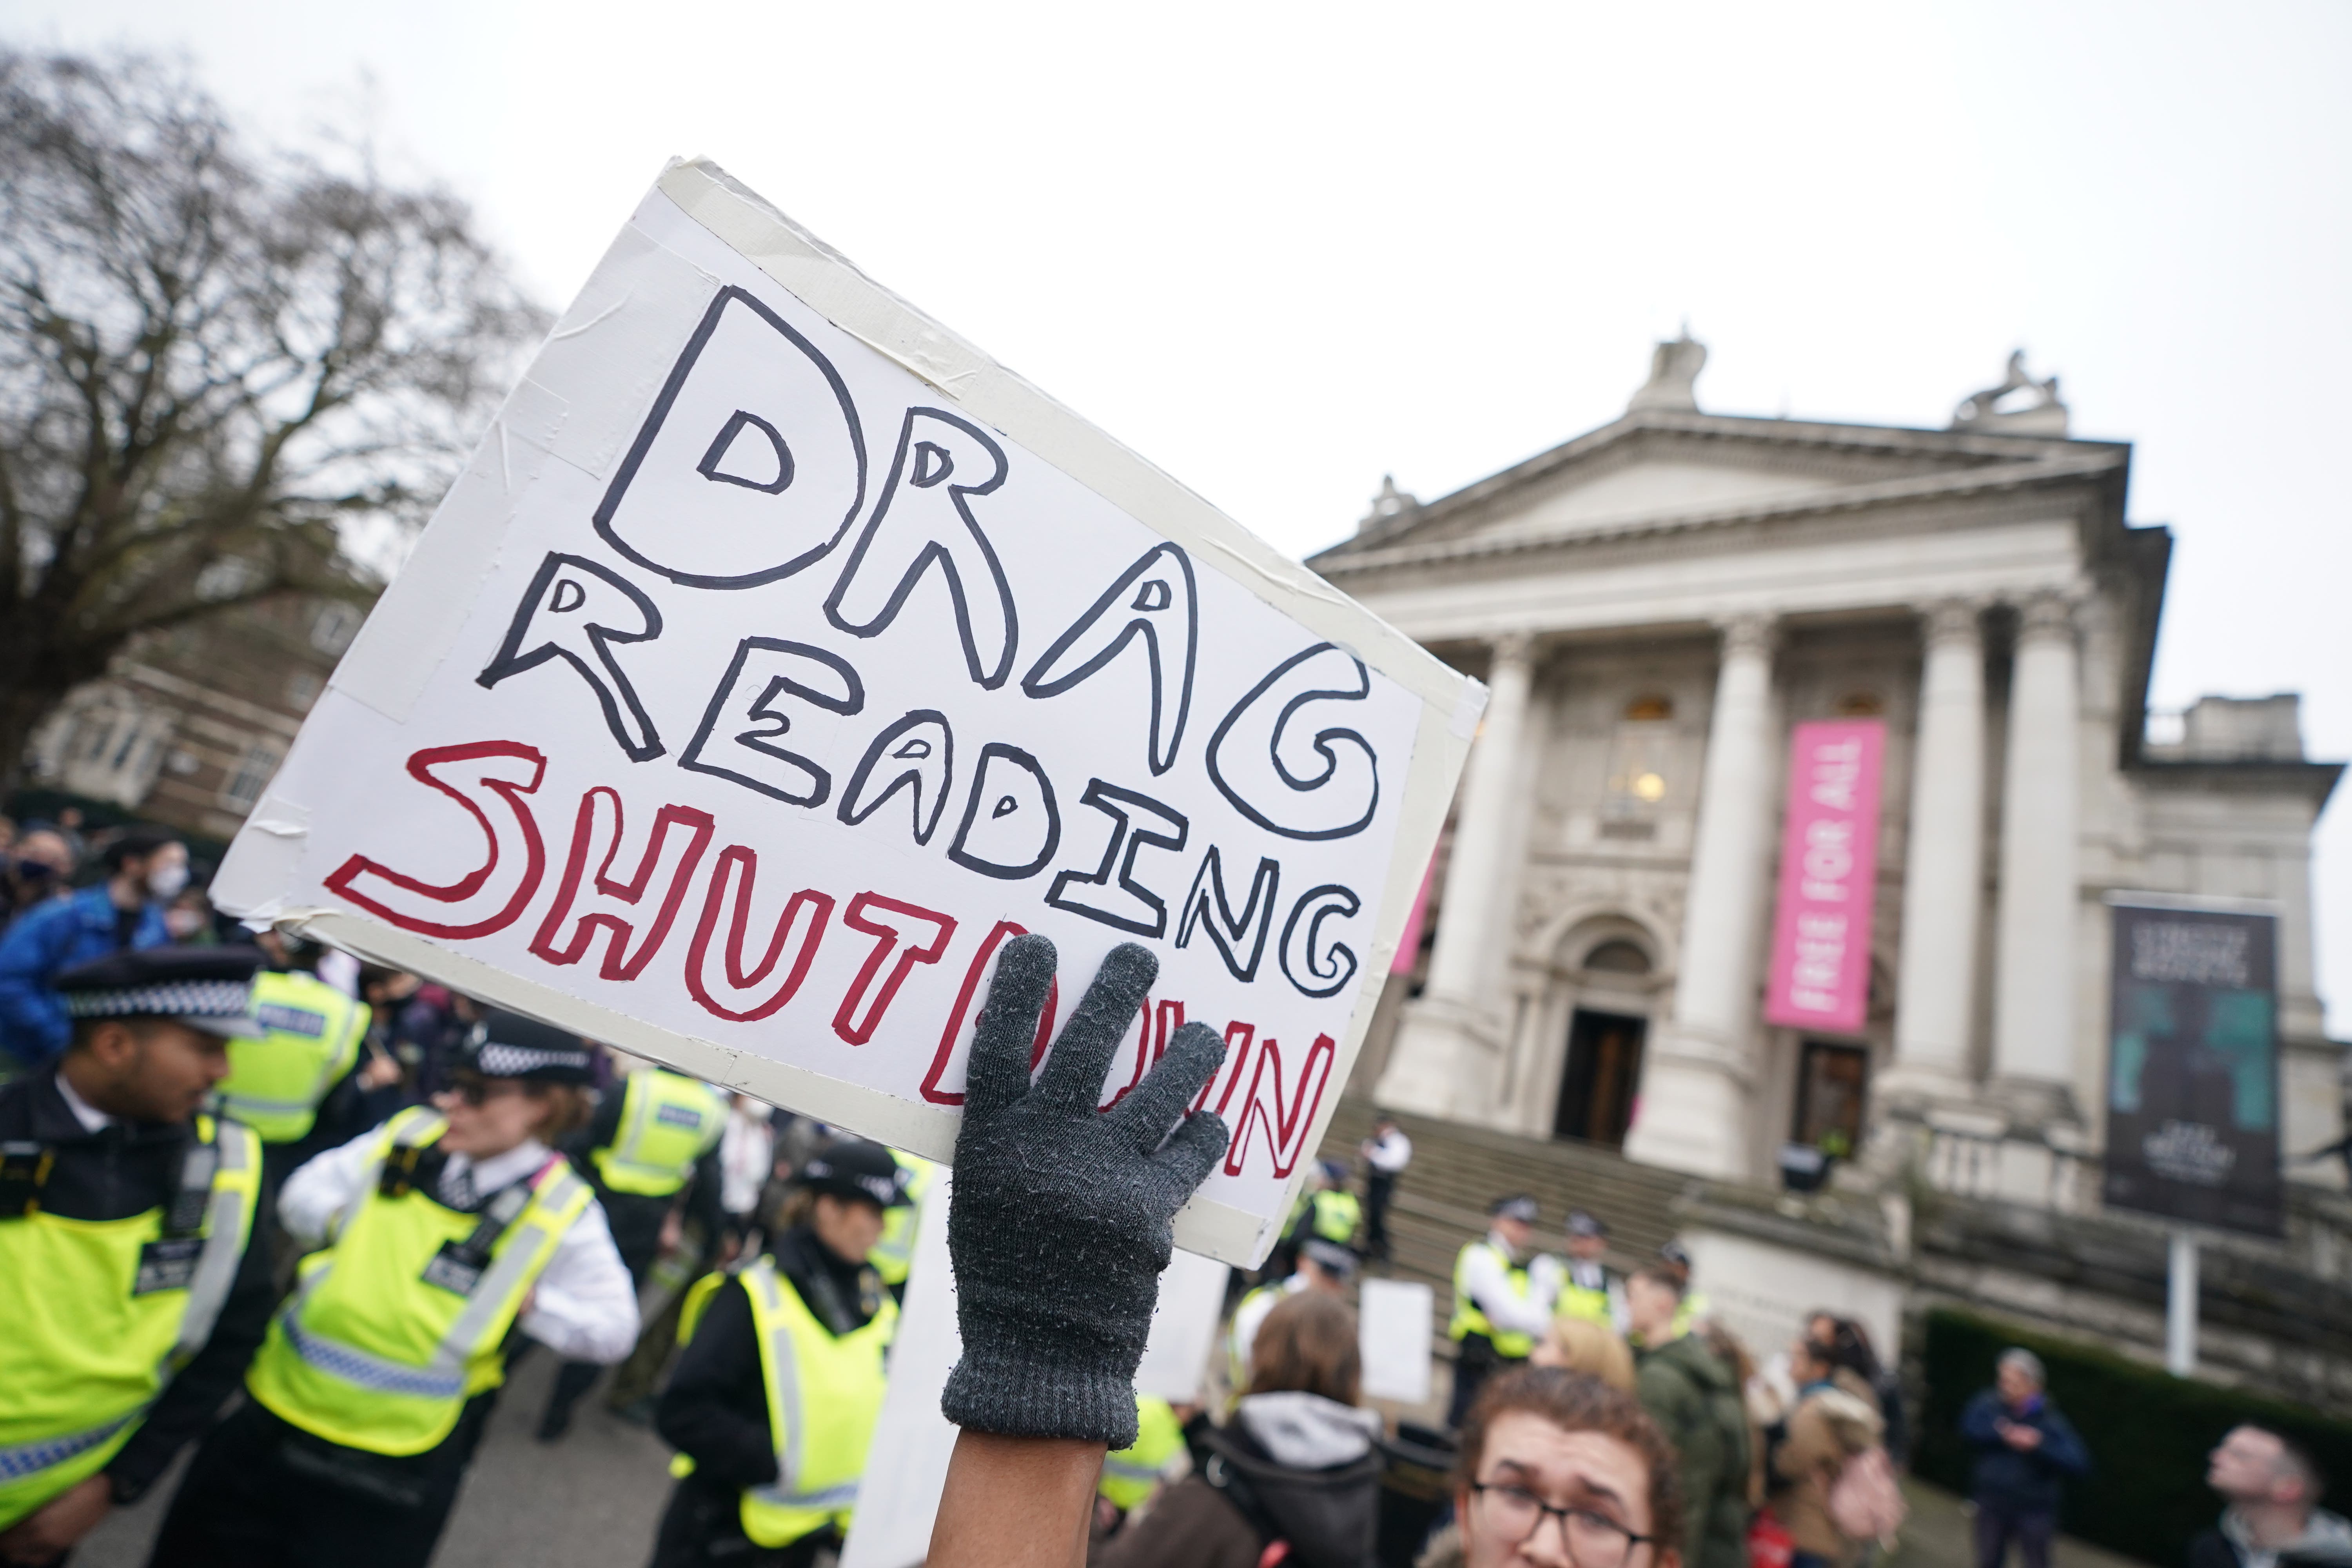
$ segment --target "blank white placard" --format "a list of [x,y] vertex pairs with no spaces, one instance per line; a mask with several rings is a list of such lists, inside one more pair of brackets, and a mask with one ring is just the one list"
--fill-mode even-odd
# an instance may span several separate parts
[[871,1445],[853,1522],[841,1559],[841,1568],[909,1568],[924,1560],[958,1430],[940,1414],[940,1395],[961,1350],[947,1235],[951,1172],[940,1169],[922,1201],[903,1313],[889,1355],[887,1389]]
[[1217,1339],[1229,1269],[1223,1262],[1180,1249],[1161,1277],[1159,1298],[1146,1349],[1134,1381],[1139,1392],[1179,1404],[1199,1401],[1208,1361]]
[[1362,1363],[1362,1391],[1365,1395],[1416,1405],[1430,1396],[1433,1292],[1427,1284],[1368,1278],[1361,1283],[1360,1303],[1360,1348]]

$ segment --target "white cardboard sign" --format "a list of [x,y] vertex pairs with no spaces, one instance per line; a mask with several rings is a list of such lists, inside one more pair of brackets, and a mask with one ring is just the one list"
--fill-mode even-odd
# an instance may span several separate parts
[[1105,1091],[1123,1094],[1186,1020],[1210,1023],[1231,1047],[1204,1098],[1234,1128],[1229,1155],[1178,1223],[1182,1246],[1243,1262],[1268,1245],[1346,1079],[1483,704],[1484,691],[1108,437],[896,299],[708,163],[667,170],[552,333],[339,668],[213,887],[223,908],[308,929],[347,948],[935,1159],[950,1158],[970,1039],[998,946],[1024,930],[1051,934],[1062,956],[1053,1012],[1066,1013],[1117,942],[1150,946],[1162,969]]
[[1427,1401],[1430,1393],[1433,1291],[1424,1283],[1367,1277],[1360,1286],[1359,1314],[1362,1392],[1367,1395],[1416,1406]]

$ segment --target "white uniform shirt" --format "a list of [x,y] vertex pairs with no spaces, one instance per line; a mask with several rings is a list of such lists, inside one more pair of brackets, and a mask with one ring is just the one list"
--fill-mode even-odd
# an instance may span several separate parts
[[75,1091],[61,1071],[57,1075],[54,1081],[62,1099],[77,1121],[88,1133],[95,1134],[114,1124],[117,1118],[92,1106]]
[[1401,1173],[1410,1163],[1412,1155],[1412,1146],[1410,1138],[1399,1129],[1392,1128],[1380,1137],[1366,1141],[1363,1150],[1364,1156],[1374,1172],[1392,1176]]
[[[530,1307],[519,1319],[522,1331],[566,1359],[613,1364],[628,1356],[640,1330],[635,1287],[613,1243],[604,1214],[593,1196],[576,1222],[560,1237],[530,1294]],[[357,1202],[367,1196],[366,1182],[379,1128],[309,1161],[289,1176],[278,1199],[278,1220],[304,1247],[321,1246],[334,1236]],[[478,1163],[463,1153],[449,1155],[440,1183],[444,1197],[457,1196],[467,1186],[484,1197],[537,1171],[551,1154],[547,1146],[534,1139]]]
[[1559,1273],[1543,1268],[1541,1258],[1529,1269],[1528,1294],[1523,1298],[1513,1289],[1503,1259],[1513,1252],[1498,1232],[1488,1233],[1486,1248],[1472,1252],[1465,1265],[1465,1281],[1471,1300],[1496,1331],[1541,1335],[1549,1327],[1559,1284]]

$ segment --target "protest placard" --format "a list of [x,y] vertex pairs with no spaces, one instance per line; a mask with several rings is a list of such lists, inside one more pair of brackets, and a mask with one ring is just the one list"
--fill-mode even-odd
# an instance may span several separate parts
[[1229,1040],[1227,1061],[1202,1099],[1233,1126],[1230,1152],[1178,1224],[1182,1246],[1243,1262],[1269,1244],[1347,1077],[1475,726],[1484,689],[883,289],[707,162],[667,169],[543,346],[320,700],[214,885],[215,900],[903,1148],[950,1159],[970,1037],[999,946],[1022,931],[1052,935],[1061,964],[1040,1047],[1115,942],[1146,943],[1162,968],[1105,1092],[1123,1095],[1185,1021],[1207,1022]]

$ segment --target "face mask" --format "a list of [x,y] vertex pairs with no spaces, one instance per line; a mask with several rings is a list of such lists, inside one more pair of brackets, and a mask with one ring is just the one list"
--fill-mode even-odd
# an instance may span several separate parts
[[184,862],[168,862],[155,866],[148,876],[148,889],[156,900],[167,901],[176,897],[187,885],[189,879],[188,869]]
[[174,941],[184,941],[197,933],[205,924],[204,915],[195,910],[174,908],[166,910],[164,917],[167,931]]

